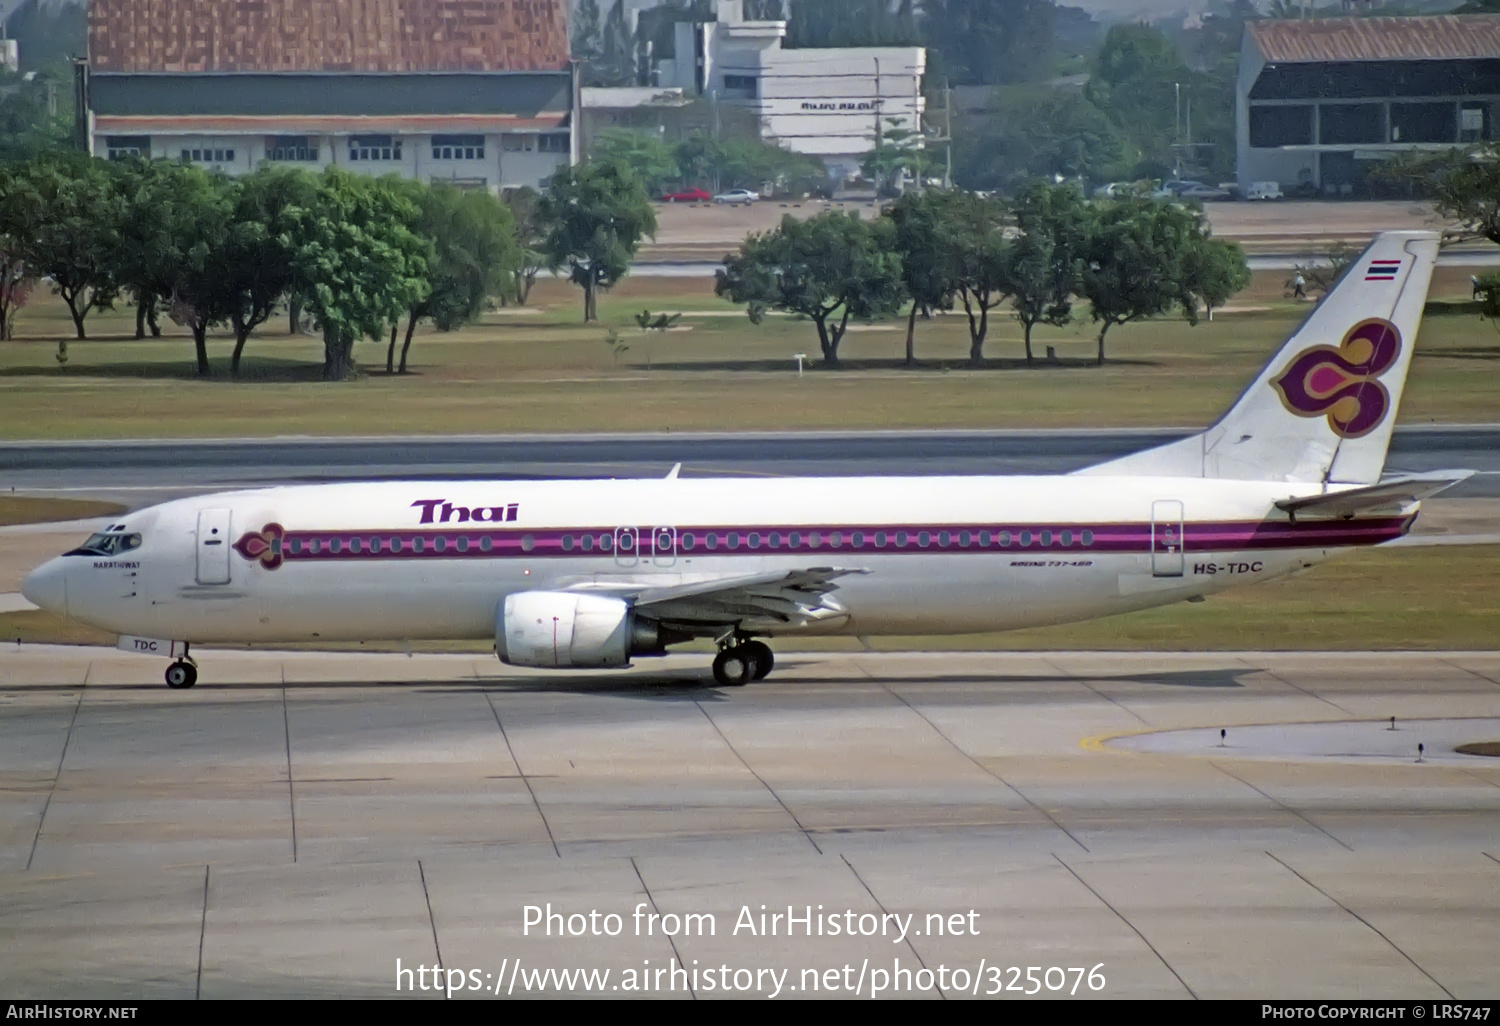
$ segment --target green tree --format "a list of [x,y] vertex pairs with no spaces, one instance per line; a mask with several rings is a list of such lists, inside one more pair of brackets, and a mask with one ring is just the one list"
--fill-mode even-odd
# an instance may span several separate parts
[[578,0],[573,15],[570,42],[571,56],[586,63],[599,60],[602,43],[602,17],[598,0]]
[[617,160],[629,166],[652,195],[660,195],[669,184],[679,181],[682,175],[673,146],[656,133],[629,129],[607,129],[599,134],[592,147],[591,159],[602,161]]
[[[182,179],[181,197],[192,196],[192,203],[179,201],[181,207],[173,216],[173,230],[161,264],[162,296],[175,320],[187,326],[193,338],[197,373],[204,377],[210,373],[206,339],[208,329],[229,319],[233,309],[233,294],[226,288],[232,268],[225,243],[231,229],[232,203],[229,185],[220,175],[212,178],[199,172],[207,189],[194,189],[187,178]],[[177,165],[180,170],[197,170]]]
[[965,310],[970,337],[970,362],[976,365],[982,364],[990,311],[1009,298],[1012,242],[1008,236],[1008,210],[1003,201],[960,193],[950,239],[954,279],[958,297]]
[[1197,253],[1202,231],[1202,213],[1175,202],[1136,198],[1129,198],[1097,205],[1087,225],[1080,281],[1081,294],[1089,301],[1092,319],[1099,324],[1097,364],[1104,364],[1106,333],[1114,326],[1165,313],[1176,305],[1190,322],[1197,323],[1197,303],[1191,294],[1188,264]]
[[292,291],[295,282],[296,230],[307,211],[317,203],[319,180],[301,169],[267,164],[250,174],[234,179],[230,194],[232,212],[219,259],[224,305],[235,336],[230,372],[238,375],[245,346],[251,333],[274,314],[278,305]]
[[[1085,96],[1117,126],[1154,172],[1137,176],[1150,177],[1180,162],[1225,171],[1232,165],[1235,60],[1218,60],[1208,72],[1194,72],[1187,67],[1174,42],[1157,29],[1142,25],[1116,25],[1109,30],[1090,70]],[[1194,150],[1177,149],[1191,140]]]
[[25,306],[34,290],[36,279],[20,256],[15,240],[0,238],[0,341],[9,341],[13,338],[15,318],[21,308]]
[[1109,30],[1091,69],[1084,95],[1120,127],[1142,152],[1157,158],[1170,153],[1177,126],[1179,89],[1173,84],[1190,83],[1191,74],[1171,41],[1160,30],[1144,25],[1116,25]]
[[[189,247],[205,244],[215,249],[223,240],[205,235],[207,217],[221,230],[225,221],[218,208],[229,185],[194,166],[164,161],[136,160],[105,164],[122,205],[111,258],[113,275],[118,284],[135,298],[137,340],[145,337],[148,324],[152,337],[159,337],[158,308],[172,300],[174,277]],[[200,373],[208,373],[206,357],[200,353]]]
[[912,301],[907,323],[905,362],[908,367],[915,366],[914,341],[917,316],[934,310],[950,308],[957,288],[951,240],[958,229],[958,193],[938,191],[906,193],[890,207],[887,214],[893,224],[893,244],[901,259],[903,285]]
[[586,324],[597,319],[597,293],[611,288],[626,275],[643,238],[654,235],[658,226],[645,188],[631,169],[618,161],[605,161],[558,169],[541,201],[540,212],[549,229],[542,248],[552,269],[568,268],[569,279],[584,291],[584,319]]
[[760,188],[767,182],[774,183],[778,189],[797,194],[813,190],[827,183],[827,169],[817,158],[791,152],[771,143],[756,139],[734,137],[717,139],[705,133],[694,132],[673,145],[674,155],[683,181],[709,188],[716,192],[734,188]]
[[838,365],[838,350],[851,317],[862,319],[895,314],[904,300],[901,259],[896,251],[891,221],[866,222],[855,213],[828,211],[803,221],[786,215],[776,230],[747,237],[738,254],[726,257],[725,266],[716,273],[715,292],[721,297],[746,305],[751,321],[758,324],[768,309],[778,309],[810,318],[816,325],[823,361],[830,366]]
[[1066,178],[1097,182],[1123,179],[1138,159],[1138,153],[1108,117],[1081,94],[1042,87],[1028,86],[998,89],[983,120],[955,128],[955,178],[966,187],[982,189],[1015,189],[1036,178]]
[[[583,57],[585,61],[582,72],[585,85],[612,87],[637,85],[637,40],[622,0],[613,0],[598,32],[596,44],[585,43],[591,50],[581,55],[575,45],[575,55]],[[593,0],[583,0],[579,10],[579,23],[584,23],[584,5],[592,5]],[[598,15],[596,5],[590,17],[597,19]]]
[[1414,152],[1404,153],[1388,161],[1378,169],[1377,176],[1384,181],[1409,185],[1431,194],[1436,211],[1445,220],[1454,224],[1460,233],[1500,244],[1500,155],[1492,146],[1483,145],[1433,154]]
[[72,147],[72,84],[51,68],[29,78],[0,75],[0,160],[11,161],[30,159],[40,153]]
[[1494,324],[1500,327],[1500,272],[1489,272],[1477,277],[1473,290],[1479,301],[1479,310],[1481,317],[1489,320]]
[[884,195],[894,194],[903,173],[920,183],[934,162],[932,155],[921,146],[922,141],[921,132],[904,127],[904,118],[888,118],[877,145],[862,160],[861,169],[865,176],[874,182],[877,191]]
[[785,45],[789,48],[908,46],[919,45],[920,39],[909,3],[894,3],[890,0],[789,0],[787,7],[788,32]]
[[1005,289],[1011,296],[1014,316],[1022,325],[1027,366],[1033,366],[1032,333],[1039,323],[1062,328],[1072,319],[1072,296],[1079,290],[1080,259],[1090,212],[1080,190],[1072,184],[1035,183],[1020,196],[1014,207],[1017,232],[1009,247]]
[[68,307],[79,340],[86,338],[85,319],[92,310],[110,307],[119,290],[113,263],[122,205],[104,163],[74,152],[46,154],[24,164],[0,167],[0,234],[17,242],[18,255],[35,275],[46,279]]
[[1208,237],[1205,227],[1191,242],[1192,251],[1184,262],[1183,290],[1185,294],[1182,301],[1185,310],[1190,304],[1194,312],[1201,303],[1211,321],[1214,309],[1224,306],[1230,298],[1250,284],[1250,273],[1244,250],[1238,243]]
[[544,245],[549,230],[541,211],[541,195],[529,187],[522,187],[509,192],[504,199],[513,221],[517,247],[516,264],[513,274],[513,295],[519,305],[525,305],[538,275],[549,264]]
[[[428,293],[410,309],[397,372],[407,374],[409,351],[418,320],[429,319],[439,331],[449,331],[480,318],[488,298],[499,294],[514,271],[518,257],[513,221],[506,205],[486,191],[457,189],[441,184],[422,186],[417,198],[420,214],[417,229],[433,245],[433,257],[428,266]],[[393,372],[394,330],[387,356],[387,373]]]
[[324,380],[343,380],[354,372],[353,345],[359,338],[378,338],[385,326],[393,323],[426,295],[431,245],[408,227],[418,220],[418,212],[407,199],[387,183],[329,168],[318,178],[312,204],[306,208],[288,211],[293,252],[294,288],[321,328],[325,345]]
[[1055,54],[1055,23],[1058,7],[1050,0],[922,0],[920,23],[927,43],[936,53],[935,67],[928,70],[946,76],[956,84],[980,85],[1032,81],[1050,75]]

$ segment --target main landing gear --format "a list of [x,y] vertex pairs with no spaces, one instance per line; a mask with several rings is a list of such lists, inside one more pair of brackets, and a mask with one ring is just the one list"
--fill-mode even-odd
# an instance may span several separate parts
[[192,688],[196,684],[198,676],[196,662],[189,656],[187,645],[184,643],[183,656],[169,666],[165,674],[165,681],[168,687],[175,690]]
[[722,686],[742,686],[753,680],[761,680],[769,674],[774,665],[774,655],[769,646],[759,641],[732,636],[721,643],[721,649],[714,659],[712,668],[715,681]]

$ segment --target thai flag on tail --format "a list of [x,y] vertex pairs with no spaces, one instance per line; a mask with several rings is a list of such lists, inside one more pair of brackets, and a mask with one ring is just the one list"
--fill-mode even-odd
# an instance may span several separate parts
[[1394,280],[1401,265],[1401,259],[1377,260],[1371,262],[1367,269],[1365,281],[1389,281]]

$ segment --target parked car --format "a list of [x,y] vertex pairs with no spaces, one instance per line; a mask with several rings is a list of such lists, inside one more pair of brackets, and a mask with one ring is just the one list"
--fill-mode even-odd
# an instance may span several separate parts
[[1244,194],[1245,200],[1279,200],[1285,197],[1278,182],[1254,182],[1249,185]]
[[1202,201],[1211,200],[1221,200],[1230,198],[1230,193],[1222,189],[1208,186],[1201,183],[1193,183],[1189,186],[1178,190],[1177,194],[1180,199],[1193,199]]
[[714,198],[709,192],[700,188],[691,188],[675,192],[667,193],[662,196],[662,201],[670,203],[689,202],[707,202]]
[[758,201],[761,197],[758,192],[746,189],[735,189],[713,196],[713,201],[717,204],[746,204]]
[[1096,188],[1092,194],[1097,198],[1117,198],[1129,194],[1134,188],[1134,183],[1126,182],[1114,182]]

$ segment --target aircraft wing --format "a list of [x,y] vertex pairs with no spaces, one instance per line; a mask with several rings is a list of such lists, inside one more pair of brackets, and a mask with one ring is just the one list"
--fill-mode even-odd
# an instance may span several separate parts
[[1280,500],[1274,504],[1294,517],[1341,518],[1348,519],[1360,513],[1382,510],[1396,510],[1436,494],[1472,476],[1472,470],[1452,470],[1402,476],[1371,485],[1330,493]]
[[697,634],[711,633],[716,629],[735,625],[745,630],[791,629],[848,617],[847,610],[831,594],[838,590],[837,578],[870,572],[861,568],[814,567],[796,570],[703,577],[666,584],[655,584],[651,577],[614,579],[600,578],[574,585],[570,590],[603,592],[631,601],[636,608],[666,625]]

